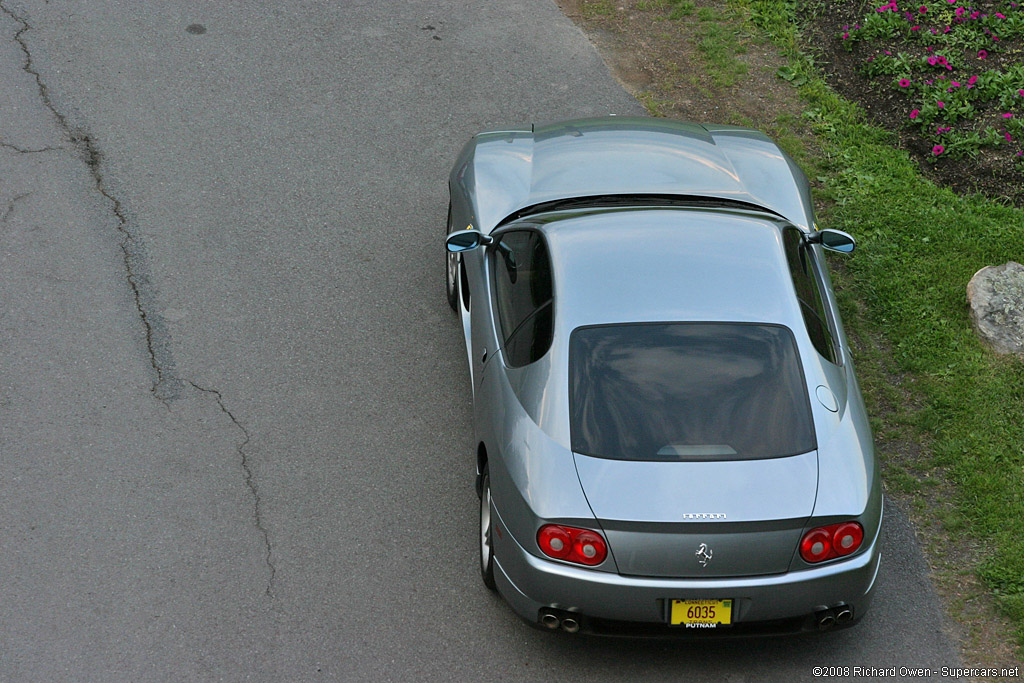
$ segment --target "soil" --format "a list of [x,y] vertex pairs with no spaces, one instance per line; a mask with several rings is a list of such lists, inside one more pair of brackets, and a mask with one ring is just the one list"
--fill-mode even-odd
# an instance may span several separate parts
[[[700,22],[695,14],[680,20],[665,19],[666,11],[637,9],[644,6],[643,0],[623,0],[603,3],[592,0],[555,0],[563,12],[583,27],[591,40],[596,45],[615,76],[625,88],[645,104],[652,115],[697,122],[722,123],[767,128],[774,126],[780,114],[800,115],[802,106],[795,88],[775,75],[785,62],[770,45],[747,42],[746,53],[735,57],[748,68],[740,87],[718,88],[706,70],[695,66],[704,64],[697,45],[699,39],[692,27]],[[706,0],[699,0],[695,6],[718,10],[721,6]],[[595,5],[613,8],[611,14],[597,14],[592,9]]]

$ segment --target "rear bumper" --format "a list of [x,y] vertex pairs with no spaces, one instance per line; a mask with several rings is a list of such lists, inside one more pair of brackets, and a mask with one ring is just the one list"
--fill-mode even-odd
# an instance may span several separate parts
[[[585,631],[607,634],[658,635],[738,635],[742,633],[797,632],[818,629],[817,612],[842,605],[853,609],[853,624],[862,617],[869,607],[880,563],[877,532],[869,548],[850,559],[815,568],[767,576],[711,579],[672,579],[633,577],[575,567],[542,559],[525,551],[507,532],[501,539],[495,538],[495,579],[499,591],[517,614],[530,623],[537,624],[542,610],[551,609],[572,613]],[[666,601],[673,599],[733,599],[733,626],[714,629],[691,629],[666,626]]]

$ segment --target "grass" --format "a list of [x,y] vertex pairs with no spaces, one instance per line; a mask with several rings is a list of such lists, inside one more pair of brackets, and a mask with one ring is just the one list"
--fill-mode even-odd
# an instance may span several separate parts
[[[1020,259],[1024,233],[1024,212],[978,196],[959,196],[926,180],[909,157],[896,148],[894,136],[868,124],[861,110],[829,90],[801,48],[793,0],[731,0],[733,7],[750,13],[753,22],[773,40],[789,61],[789,72],[801,76],[800,93],[807,107],[804,118],[814,132],[815,155],[803,163],[820,186],[815,194],[828,208],[819,215],[819,224],[848,231],[858,238],[858,251],[845,261],[840,278],[844,319],[854,320],[853,328],[882,339],[883,349],[860,354],[858,365],[869,409],[876,417],[876,433],[903,433],[926,445],[910,471],[901,466],[890,467],[886,485],[916,496],[929,487],[911,481],[925,475],[937,477],[951,488],[956,511],[943,513],[944,533],[979,544],[983,551],[977,571],[1017,630],[1018,643],[1024,646],[1024,538],[1016,526],[1024,516],[1024,361],[999,357],[982,347],[969,326],[964,289],[972,274],[981,267]],[[891,387],[893,372],[907,378],[918,405],[911,405]],[[879,411],[883,405],[903,406],[890,415]],[[882,459],[896,456],[882,451]]]
[[613,3],[609,0],[585,0],[579,4],[579,8],[581,15],[586,18],[593,18],[597,16],[605,16],[614,14],[615,10]]
[[698,39],[697,48],[703,59],[705,67],[715,87],[730,87],[736,84],[747,71],[747,65],[736,59],[736,55],[746,54],[746,46],[740,39],[726,16],[709,7],[702,7],[697,10],[698,23],[696,29]]

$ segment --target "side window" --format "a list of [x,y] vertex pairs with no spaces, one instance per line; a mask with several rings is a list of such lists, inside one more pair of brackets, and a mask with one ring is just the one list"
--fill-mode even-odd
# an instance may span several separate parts
[[550,260],[543,238],[539,232],[530,230],[505,232],[491,249],[495,282],[496,309],[504,345],[506,363],[512,367],[519,367],[536,361],[546,353],[552,341],[553,321],[553,295]]
[[813,344],[819,353],[834,364],[839,364],[836,348],[827,319],[821,293],[810,259],[810,253],[802,245],[802,234],[797,228],[786,228],[783,232],[783,243],[789,268],[807,331]]

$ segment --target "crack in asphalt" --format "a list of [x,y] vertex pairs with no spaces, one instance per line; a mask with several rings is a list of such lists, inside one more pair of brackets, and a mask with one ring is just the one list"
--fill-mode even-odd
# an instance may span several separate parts
[[263,523],[262,512],[262,503],[245,447],[250,442],[250,434],[245,427],[226,406],[222,395],[220,391],[203,387],[190,380],[186,380],[193,387],[200,392],[212,395],[215,399],[220,409],[242,433],[243,439],[236,447],[245,476],[245,481],[254,501],[254,524],[262,536],[265,553],[264,559],[269,571],[269,578],[265,591],[266,596],[273,599],[273,586],[276,575],[276,568],[273,562],[273,554],[269,534]]
[[10,149],[20,154],[33,154],[52,151],[65,151],[64,148],[56,147],[45,147],[37,149],[26,149],[0,139],[0,147],[6,149]]
[[6,223],[8,219],[14,211],[17,202],[28,197],[34,193],[34,191],[29,191],[16,196],[9,200],[7,207],[4,213],[0,218],[0,222]]
[[[250,441],[250,433],[227,407],[220,391],[203,387],[190,380],[183,380],[175,375],[173,360],[167,350],[157,343],[157,335],[165,335],[162,319],[147,310],[146,302],[151,298],[148,277],[138,272],[145,267],[143,244],[129,229],[129,220],[121,201],[107,189],[101,168],[102,155],[93,137],[70,124],[65,115],[54,106],[48,87],[34,65],[29,47],[22,34],[32,29],[26,20],[12,11],[0,0],[0,10],[20,26],[14,36],[24,56],[23,70],[34,77],[41,101],[54,117],[62,133],[74,146],[87,166],[96,189],[109,203],[116,220],[116,228],[121,235],[120,246],[127,281],[133,296],[136,309],[145,330],[146,344],[150,362],[156,377],[149,391],[169,409],[171,399],[177,398],[180,385],[185,381],[199,391],[213,396],[221,410],[242,434],[242,440],[236,447],[244,474],[245,483],[253,499],[253,518],[256,529],[262,537],[265,563],[270,574],[264,593],[269,598],[273,598],[273,587],[276,573],[269,533],[263,522],[262,503],[245,447]],[[61,150],[68,151],[64,148],[25,149],[0,140],[0,146],[24,154]],[[12,198],[2,218],[5,222],[13,210],[16,202],[28,196],[31,192]]]
[[128,221],[120,201],[106,189],[100,167],[102,156],[93,138],[70,124],[64,114],[57,109],[52,100],[49,89],[34,65],[30,49],[23,35],[32,28],[27,21],[0,2],[0,9],[21,27],[13,35],[24,56],[22,69],[34,78],[41,101],[54,117],[63,134],[79,151],[90,172],[97,190],[111,204],[113,213],[117,220],[116,228],[121,235],[120,248],[129,286],[131,290],[137,312],[142,322],[145,332],[147,352],[156,378],[151,387],[151,393],[166,406],[176,395],[179,382],[168,367],[170,358],[157,358],[168,354],[158,352],[155,342],[154,323],[143,302],[143,292],[136,266],[141,264],[140,252],[141,246],[128,227]]

